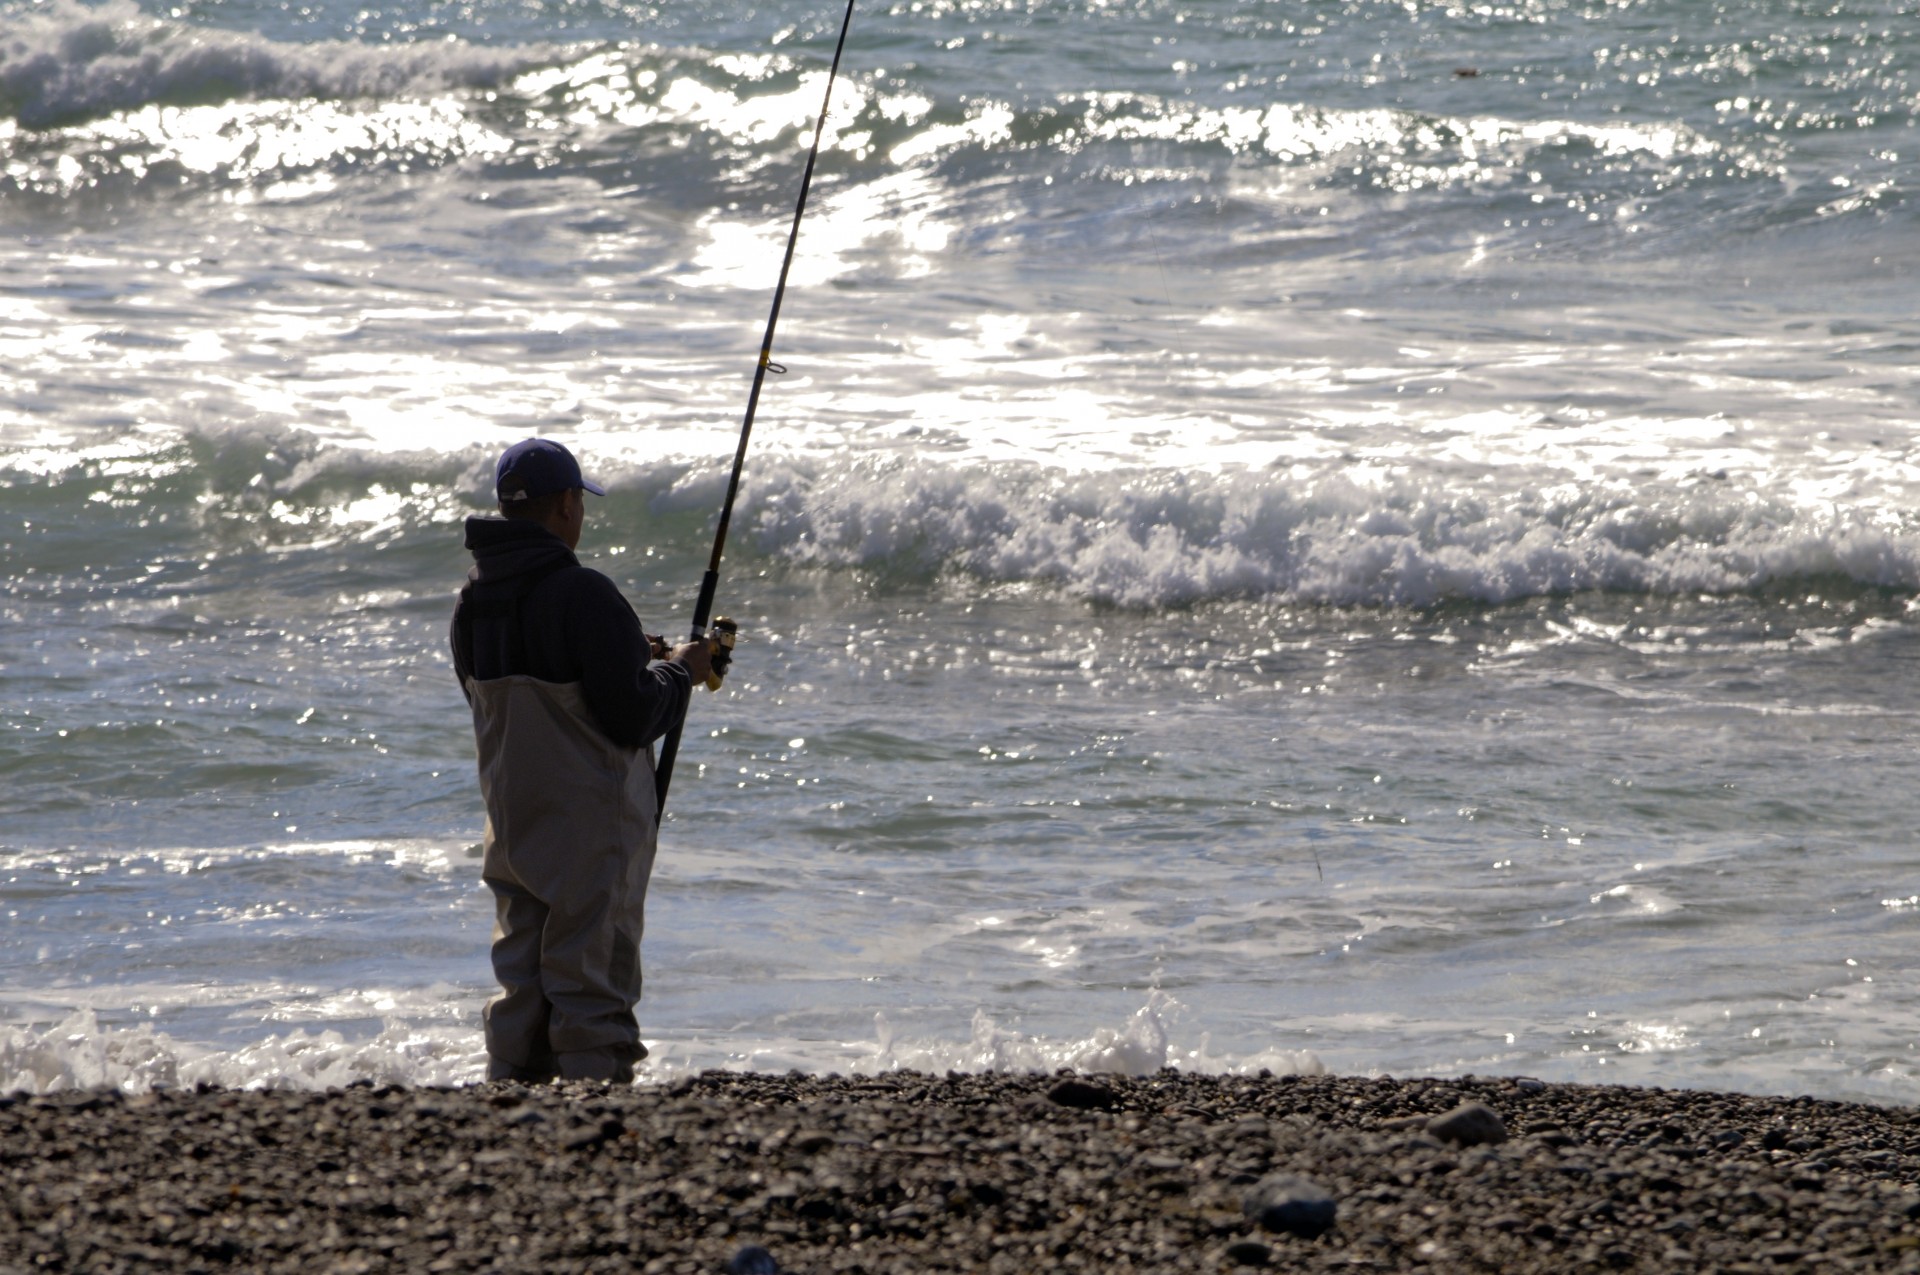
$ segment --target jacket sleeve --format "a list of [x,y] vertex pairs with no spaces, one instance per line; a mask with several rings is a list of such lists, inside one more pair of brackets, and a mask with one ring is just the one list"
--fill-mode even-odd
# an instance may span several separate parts
[[655,661],[636,614],[611,580],[594,570],[573,571],[565,607],[569,643],[577,658],[582,691],[599,727],[608,737],[624,747],[640,748],[662,737],[685,715],[691,692],[690,676],[681,665]]

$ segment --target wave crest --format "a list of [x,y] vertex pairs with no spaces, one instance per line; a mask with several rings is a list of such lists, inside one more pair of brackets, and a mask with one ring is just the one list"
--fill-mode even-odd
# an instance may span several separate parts
[[796,463],[758,476],[750,521],[760,552],[798,564],[870,570],[884,576],[966,575],[991,584],[1037,583],[1058,586],[1096,603],[1141,608],[1188,605],[1217,598],[1268,597],[1306,604],[1428,606],[1454,602],[1494,603],[1591,590],[1664,594],[1742,592],[1801,578],[1843,578],[1865,587],[1920,589],[1920,537],[1872,522],[1864,512],[1798,510],[1736,490],[1572,490],[1487,497],[1434,478],[1404,478],[1373,486],[1335,474],[1301,480],[1273,472],[1122,471],[1069,477],[1013,465],[961,470],[888,463],[818,472]]
[[251,99],[383,100],[459,88],[489,88],[553,58],[545,48],[499,50],[448,42],[377,46],[338,42],[291,44],[148,17],[129,0],[113,0],[96,7],[60,0],[9,20],[14,29],[0,46],[0,116],[30,130],[49,130],[148,106],[197,106]]

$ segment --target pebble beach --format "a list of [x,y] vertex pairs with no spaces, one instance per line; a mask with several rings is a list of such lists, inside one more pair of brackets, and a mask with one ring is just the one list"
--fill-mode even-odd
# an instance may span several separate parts
[[1524,1078],[1423,1079],[1191,1075],[1170,1071],[1134,1078],[1045,1073],[850,1077],[707,1072],[665,1085],[284,1090],[92,1090],[0,1098],[0,1270],[523,1271],[768,1272],[1373,1270],[1496,1271],[1920,1271],[1920,1114],[1910,1109],[1711,1092],[1551,1084]]

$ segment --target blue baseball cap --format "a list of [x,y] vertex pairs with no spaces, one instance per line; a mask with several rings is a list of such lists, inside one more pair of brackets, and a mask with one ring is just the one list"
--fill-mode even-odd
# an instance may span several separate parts
[[603,497],[606,493],[603,487],[586,479],[573,455],[561,444],[545,438],[529,438],[510,447],[500,456],[496,466],[495,493],[500,502],[518,502],[578,488]]

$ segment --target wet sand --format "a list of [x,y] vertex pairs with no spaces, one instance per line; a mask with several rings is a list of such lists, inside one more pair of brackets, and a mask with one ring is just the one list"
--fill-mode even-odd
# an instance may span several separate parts
[[0,1270],[541,1271],[755,1272],[1080,1271],[1920,1271],[1920,1111],[1704,1092],[1552,1085],[1527,1080],[1189,1076],[1167,1072],[1143,1078],[892,1074],[876,1079],[710,1073],[666,1085],[250,1092],[214,1090],[0,1097]]

